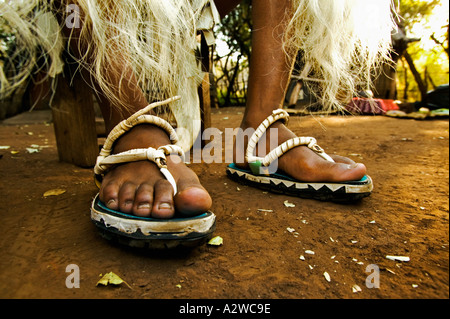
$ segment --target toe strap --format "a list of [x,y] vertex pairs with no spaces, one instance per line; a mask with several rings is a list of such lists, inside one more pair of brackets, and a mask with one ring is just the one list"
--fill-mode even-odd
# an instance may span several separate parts
[[256,146],[260,139],[270,126],[277,121],[282,120],[287,123],[289,116],[285,110],[281,109],[277,109],[267,118],[263,121],[253,134],[249,141],[246,152],[246,161],[249,163],[259,162],[263,166],[268,166],[288,151],[299,146],[306,146],[312,150],[327,161],[334,162],[334,161],[317,143],[316,139],[312,137],[296,137],[288,140],[272,150],[264,157],[259,157],[254,155]]
[[176,145],[167,145],[156,149],[151,147],[144,149],[133,149],[120,153],[101,158],[99,157],[95,170],[96,175],[104,175],[112,166],[120,164],[148,160],[156,164],[165,178],[169,181],[173,188],[175,195],[177,192],[176,182],[169,170],[167,168],[167,161],[166,156],[176,154],[183,158],[184,158],[184,154],[182,148]]
[[283,143],[270,152],[263,158],[262,158],[261,162],[263,166],[268,166],[274,161],[280,157],[288,151],[296,147],[301,146],[306,146],[312,150],[318,155],[328,161],[335,162],[317,143],[315,138],[311,137],[295,137]]
[[111,166],[123,163],[141,161],[146,160],[154,162],[160,168],[167,166],[166,161],[166,156],[174,154],[178,155],[184,159],[184,154],[182,149],[178,146],[174,145],[166,145],[168,146],[163,146],[157,149],[151,147],[147,148],[139,149],[132,149],[124,152],[111,155],[100,159],[97,163],[98,171],[95,173],[102,173],[108,170]]
[[[178,140],[177,134],[171,125],[167,121],[152,115],[145,114],[155,107],[170,103],[180,98],[178,96],[161,102],[152,103],[145,108],[139,111],[117,125],[113,129],[107,137],[98,157],[94,169],[95,176],[97,181],[101,180],[104,175],[112,166],[124,163],[148,160],[155,163],[165,177],[171,184],[174,190],[175,195],[177,192],[176,183],[172,175],[167,168],[167,163],[166,156],[176,154],[180,156],[184,161],[184,153],[181,147],[175,144]],[[139,149],[133,149],[117,154],[111,154],[114,142],[121,136],[135,126],[143,123],[155,125],[166,131],[170,139],[173,144],[162,146],[156,149],[151,147]]]

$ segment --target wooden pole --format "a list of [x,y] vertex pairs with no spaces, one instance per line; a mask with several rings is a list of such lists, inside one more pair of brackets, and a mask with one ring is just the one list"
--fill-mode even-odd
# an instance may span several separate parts
[[54,128],[60,161],[74,164],[81,167],[91,167],[95,165],[97,155],[99,150],[98,146],[92,90],[86,83],[78,71],[69,86],[70,77],[59,76],[57,89],[53,100],[52,109]]

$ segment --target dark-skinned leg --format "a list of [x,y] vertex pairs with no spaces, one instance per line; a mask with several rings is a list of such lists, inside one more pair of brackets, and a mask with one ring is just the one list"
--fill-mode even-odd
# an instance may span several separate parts
[[[252,54],[250,69],[249,85],[247,105],[241,126],[243,130],[250,128],[256,128],[272,111],[281,107],[290,76],[294,55],[288,56],[283,47],[283,38],[286,22],[289,17],[290,0],[253,0],[253,19]],[[308,181],[327,181],[332,182],[358,180],[366,174],[366,167],[362,164],[357,164],[347,158],[339,156],[333,156],[336,163],[329,162],[323,159],[306,147],[298,147],[291,150],[281,157],[278,162],[278,167],[289,175],[299,180]],[[284,124],[277,122],[271,128],[278,128],[278,144],[296,136]],[[245,148],[237,145],[235,152],[243,152]],[[245,163],[237,163],[237,164],[245,167]]]
[[[168,168],[176,180],[178,191],[175,197],[170,183],[163,176],[153,162],[143,161],[119,165],[106,174],[102,182],[98,198],[111,209],[141,216],[149,216],[157,218],[172,218],[176,211],[186,215],[195,215],[209,209],[212,203],[211,199],[207,191],[203,188],[194,172],[178,159],[174,159],[168,156]],[[104,67],[104,71],[112,87],[119,89],[120,106],[114,104],[102,91],[97,83],[91,83],[97,90],[98,99],[108,133],[117,124],[149,104],[139,86],[131,68],[127,62],[126,56],[117,56],[110,60],[116,62]],[[166,133],[159,128],[151,125],[140,125],[135,127],[116,141],[113,152],[117,153],[137,148],[159,147],[171,143]],[[65,33],[70,37],[70,46],[75,56],[83,56],[85,62],[89,63],[89,57],[84,56],[84,50],[87,46],[76,29],[66,29]]]
[[223,17],[229,13],[231,11],[238,5],[243,1],[241,0],[216,0],[215,3],[218,10],[221,16],[222,17]]

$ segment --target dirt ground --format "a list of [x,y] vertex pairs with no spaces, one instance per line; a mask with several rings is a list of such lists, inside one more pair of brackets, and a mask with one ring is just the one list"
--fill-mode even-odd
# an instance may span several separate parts
[[[269,193],[235,183],[227,178],[225,170],[227,163],[190,164],[214,199],[212,211],[217,215],[217,228],[215,234],[223,238],[223,246],[203,245],[188,251],[155,252],[134,250],[112,244],[99,236],[90,218],[90,203],[97,192],[91,170],[59,162],[52,124],[32,124],[0,125],[1,222],[0,227],[0,298],[70,298],[229,299],[339,299],[440,299],[449,297],[449,119],[419,120],[390,118],[383,116],[333,116],[325,117],[297,116],[291,118],[289,126],[299,135],[315,136],[326,152],[344,155],[366,164],[376,187],[372,195],[355,204],[339,204],[302,199]],[[214,110],[212,125],[220,129],[237,126],[244,110],[238,107]],[[116,273],[130,286],[96,286],[100,274]],[[80,288],[66,288],[66,278],[74,272],[65,267],[75,264],[79,267]],[[44,197],[45,191],[63,188],[64,194]],[[394,261],[387,259],[387,255],[410,257],[408,261]],[[374,278],[367,287],[366,278],[378,274],[378,287]],[[283,205],[286,200],[296,205],[290,208]],[[30,153],[26,148],[34,148],[40,151]]]

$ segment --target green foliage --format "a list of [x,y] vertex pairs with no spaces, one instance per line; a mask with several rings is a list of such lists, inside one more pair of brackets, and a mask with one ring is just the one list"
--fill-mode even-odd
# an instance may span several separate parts
[[[449,82],[449,66],[448,45],[449,41],[448,26],[448,13],[445,21],[440,14],[439,16],[442,20],[438,20],[436,7],[441,5],[443,0],[400,0],[400,10],[399,14],[402,19],[400,24],[404,29],[407,36],[411,38],[418,38],[417,40],[409,44],[407,50],[413,61],[416,68],[419,73],[426,90],[431,90],[438,86]],[[397,67],[397,72],[398,76],[397,87],[399,94],[398,98],[407,101],[418,101],[421,97],[418,84],[411,71],[411,69],[404,59],[401,59]]]
[[[417,37],[417,29],[428,31],[426,38],[421,37],[418,42],[409,43],[408,50],[421,77],[426,88],[431,90],[435,87],[448,82],[448,21],[442,20],[441,25],[436,26],[435,8],[448,0],[399,0],[399,25],[405,31],[407,36],[411,38]],[[226,42],[230,52],[223,56],[216,55],[215,60],[216,64],[217,96],[219,100],[219,105],[228,105],[242,101],[242,84],[238,84],[238,79],[246,74],[249,60],[251,56],[251,30],[252,26],[251,15],[251,0],[244,0],[239,7],[224,18],[217,30],[219,37]],[[397,66],[397,84],[398,98],[415,101],[420,99],[419,87],[405,60],[401,58]],[[237,98],[236,90],[241,90],[241,98]]]
[[2,61],[6,60],[6,59],[12,51],[15,44],[15,38],[14,33],[5,19],[1,16],[0,17],[0,60]]
[[217,29],[218,32],[226,43],[231,53],[238,53],[244,56],[249,60],[251,55],[251,32],[252,28],[251,9],[251,0],[244,0],[239,6],[223,18]]
[[246,100],[247,76],[251,52],[251,35],[252,29],[251,6],[251,0],[244,0],[239,6],[223,18],[216,31],[219,37],[226,45],[229,51],[219,56],[217,50],[214,60],[215,62],[217,101],[220,106],[244,105]]
[[399,14],[403,20],[403,24],[406,30],[407,31],[411,31],[412,27],[417,23],[421,23],[429,17],[434,7],[440,4],[441,0],[428,0],[430,1],[422,0],[400,0],[399,10]]

